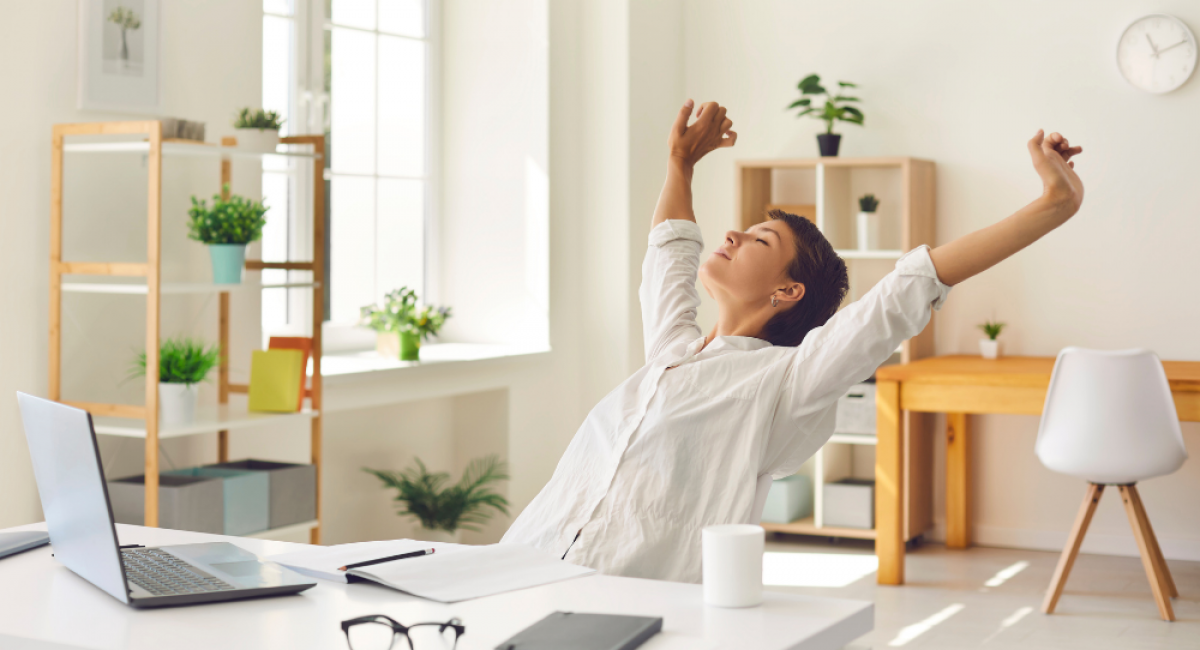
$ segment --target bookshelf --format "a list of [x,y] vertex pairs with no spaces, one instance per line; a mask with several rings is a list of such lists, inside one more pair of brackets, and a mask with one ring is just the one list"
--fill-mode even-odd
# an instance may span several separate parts
[[[159,442],[165,438],[216,433],[218,462],[228,462],[230,433],[248,431],[268,423],[295,422],[309,426],[312,464],[316,467],[316,520],[255,534],[262,537],[308,530],[311,543],[319,543],[321,538],[322,334],[325,239],[323,158],[326,148],[324,135],[284,136],[276,153],[238,148],[236,138],[224,138],[219,145],[163,138],[160,120],[57,124],[53,128],[51,171],[48,398],[92,412],[97,434],[144,439],[145,502],[144,525],[158,526]],[[260,283],[251,280],[239,285],[162,282],[162,180],[165,161],[179,157],[207,157],[220,164],[221,188],[231,183],[233,159],[262,159],[269,155],[311,160],[312,222],[311,255],[308,261],[270,262],[246,259],[246,270],[278,269],[311,272],[311,282]],[[313,345],[307,407],[295,413],[255,413],[229,404],[229,394],[246,393],[249,386],[229,382],[230,293],[277,288],[312,289],[311,334]],[[62,399],[62,299],[68,293],[145,295],[145,329],[146,371],[144,405],[85,402]],[[63,194],[66,153],[94,155],[138,153],[145,156],[147,173],[147,245],[145,262],[75,262],[63,259]],[[199,409],[193,424],[160,427],[158,395],[158,358],[162,296],[176,294],[217,294],[221,357],[217,373],[218,405]]]
[[[903,254],[923,244],[933,245],[936,237],[936,170],[934,162],[910,157],[827,158],[742,160],[736,163],[736,206],[738,223],[742,229],[763,221],[768,210],[778,208],[807,218],[817,225],[847,264],[850,282],[847,303],[858,299],[888,273]],[[813,479],[814,515],[787,524],[762,523],[767,531],[818,536],[875,539],[875,530],[824,526],[823,518],[823,485],[853,475],[864,477],[854,466],[854,458],[875,445],[874,435],[836,433],[802,470]],[[903,453],[905,457],[905,541],[917,537],[932,525],[932,420],[925,414],[905,413]],[[856,247],[857,198],[870,192],[879,198],[879,248],[863,250]],[[886,363],[908,362],[933,355],[934,324],[932,320],[922,333],[904,342]]]

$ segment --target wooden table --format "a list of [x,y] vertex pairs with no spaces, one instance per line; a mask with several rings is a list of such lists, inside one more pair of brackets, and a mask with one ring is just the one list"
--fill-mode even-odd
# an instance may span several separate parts
[[[879,562],[878,584],[895,585],[904,584],[903,504],[905,504],[902,411],[946,413],[946,503],[947,515],[946,544],[948,548],[967,548],[970,544],[969,479],[968,475],[970,442],[967,414],[1041,414],[1055,361],[1052,357],[1008,357],[992,360],[966,355],[930,357],[910,363],[885,366],[877,370],[876,550]],[[1180,420],[1200,422],[1200,362],[1163,361]]]

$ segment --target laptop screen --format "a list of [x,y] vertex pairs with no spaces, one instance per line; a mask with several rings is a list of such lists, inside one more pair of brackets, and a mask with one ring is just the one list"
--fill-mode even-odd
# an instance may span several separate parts
[[37,485],[55,558],[74,572],[124,603],[130,602],[98,449],[90,416],[86,411],[18,392],[18,400]]

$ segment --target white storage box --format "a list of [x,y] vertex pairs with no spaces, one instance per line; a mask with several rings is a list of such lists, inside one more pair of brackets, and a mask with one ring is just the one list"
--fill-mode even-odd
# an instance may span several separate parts
[[876,387],[874,383],[861,383],[852,387],[838,400],[836,415],[835,432],[840,433],[876,435]]
[[874,480],[848,478],[823,485],[823,526],[865,529],[874,529]]
[[773,481],[764,506],[761,521],[771,523],[788,523],[810,516],[812,512],[813,502],[813,491],[811,478],[800,474]]

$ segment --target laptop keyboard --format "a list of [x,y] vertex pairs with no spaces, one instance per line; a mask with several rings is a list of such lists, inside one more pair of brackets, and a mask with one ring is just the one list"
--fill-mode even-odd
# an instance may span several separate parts
[[161,549],[149,548],[121,549],[126,576],[128,580],[156,596],[183,595],[232,590],[234,586],[209,574]]

